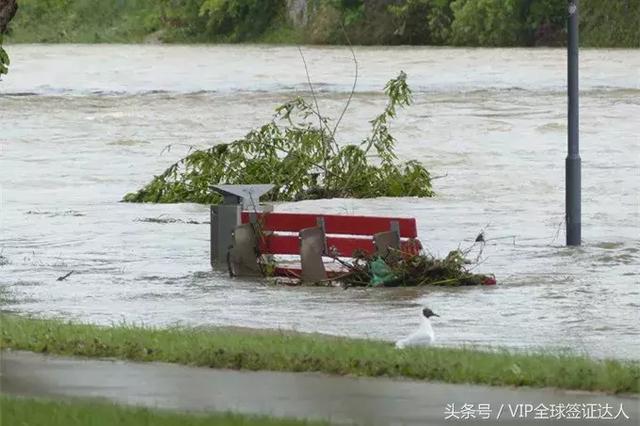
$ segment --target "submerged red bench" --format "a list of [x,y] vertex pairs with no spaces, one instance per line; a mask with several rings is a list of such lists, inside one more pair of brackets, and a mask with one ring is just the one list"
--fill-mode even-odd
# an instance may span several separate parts
[[331,271],[325,269],[322,257],[354,257],[359,251],[369,255],[377,254],[385,257],[391,248],[410,254],[417,254],[422,248],[417,236],[416,220],[412,218],[296,213],[255,213],[246,211],[241,213],[241,225],[236,228],[229,257],[229,268],[233,275],[251,275],[264,274],[263,255],[300,255],[301,266],[276,266],[272,274],[300,278],[306,281],[317,281],[331,277]]

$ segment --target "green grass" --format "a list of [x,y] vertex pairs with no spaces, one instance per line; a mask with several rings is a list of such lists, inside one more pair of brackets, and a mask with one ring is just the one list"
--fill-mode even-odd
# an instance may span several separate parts
[[541,387],[601,391],[609,393],[640,393],[640,363],[632,361],[596,360],[587,357],[562,353],[517,353],[505,350],[483,351],[465,348],[421,348],[399,351],[387,342],[287,332],[234,329],[174,328],[160,329],[121,325],[106,327],[53,320],[33,319],[4,314],[0,318],[0,349],[10,348],[43,353],[92,357],[108,357],[141,361],[157,361],[215,368],[301,372],[312,371],[341,375],[405,377],[454,383]]
[[262,416],[247,416],[228,413],[220,414],[190,414],[149,409],[119,406],[107,403],[82,401],[73,401],[57,402],[45,400],[16,398],[4,396],[0,396],[0,425],[29,426],[123,426],[239,426],[278,426],[322,425],[327,424],[322,422],[309,422],[301,420],[285,419],[279,419]]

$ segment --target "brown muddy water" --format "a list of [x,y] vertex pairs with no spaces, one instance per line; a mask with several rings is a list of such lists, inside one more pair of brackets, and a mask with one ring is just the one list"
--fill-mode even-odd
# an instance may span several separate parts
[[[3,310],[106,324],[123,321],[150,324],[229,325],[288,329],[394,340],[416,324],[419,305],[426,304],[441,316],[434,325],[439,344],[565,349],[598,357],[640,358],[639,219],[640,117],[640,50],[584,50],[581,55],[581,146],[583,162],[583,247],[564,248],[564,163],[566,144],[565,52],[561,49],[494,49],[356,48],[360,69],[357,91],[338,135],[342,141],[359,141],[366,135],[369,120],[383,108],[382,86],[402,69],[414,90],[415,102],[393,125],[400,159],[417,159],[442,178],[435,180],[436,198],[334,199],[277,205],[277,210],[416,216],[422,241],[435,255],[471,245],[481,228],[489,241],[477,271],[497,274],[499,285],[492,288],[432,289],[356,289],[276,288],[259,281],[229,279],[225,271],[211,271],[208,259],[208,225],[187,223],[208,221],[208,207],[193,204],[165,205],[124,204],[118,201],[195,147],[230,141],[269,119],[280,102],[307,92],[305,71],[296,47],[222,46],[13,45],[7,49],[13,60],[11,72],[0,84],[0,183],[1,187],[0,276]],[[303,48],[324,114],[337,115],[349,94],[353,71],[349,50],[340,48]],[[55,279],[73,269],[74,273],[63,282]],[[169,223],[148,222],[147,218],[167,218]]]

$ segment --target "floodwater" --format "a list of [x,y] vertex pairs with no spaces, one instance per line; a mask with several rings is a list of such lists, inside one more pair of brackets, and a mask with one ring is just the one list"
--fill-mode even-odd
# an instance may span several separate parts
[[[338,199],[279,204],[276,210],[416,216],[421,240],[432,253],[445,256],[453,248],[470,246],[482,228],[488,240],[476,271],[496,274],[499,286],[478,288],[374,289],[279,288],[258,280],[235,280],[209,266],[207,224],[208,216],[208,206],[120,204],[123,194],[137,189],[193,148],[230,141],[269,119],[279,103],[308,91],[303,65],[296,47],[220,46],[13,45],[7,49],[13,60],[11,72],[0,84],[0,176],[1,194],[0,275],[2,310],[100,323],[131,322],[150,324],[228,325],[289,329],[394,340],[416,325],[420,305],[426,304],[442,316],[433,324],[439,344],[564,349],[599,357],[640,358],[640,256],[638,179],[640,160],[640,50],[585,50],[581,52],[581,147],[583,162],[583,247],[564,248],[564,160],[566,153],[565,52],[561,49],[503,49],[355,48],[359,66],[358,88],[338,134],[342,141],[359,141],[367,134],[368,122],[385,106],[381,88],[402,69],[414,91],[415,104],[401,113],[391,129],[397,138],[399,158],[420,160],[437,176],[434,199]],[[348,48],[303,48],[323,114],[337,116],[347,98],[353,79],[353,63]],[[149,218],[169,219],[169,223],[149,222]],[[75,272],[62,282],[55,279],[71,271]]]

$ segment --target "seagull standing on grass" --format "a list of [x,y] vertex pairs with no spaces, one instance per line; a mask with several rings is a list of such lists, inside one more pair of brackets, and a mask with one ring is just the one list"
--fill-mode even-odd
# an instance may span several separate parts
[[435,336],[429,318],[435,316],[440,317],[428,308],[424,308],[422,312],[421,321],[419,328],[408,336],[397,341],[395,345],[396,349],[404,349],[405,347],[416,346],[424,346],[432,344],[435,340]]

